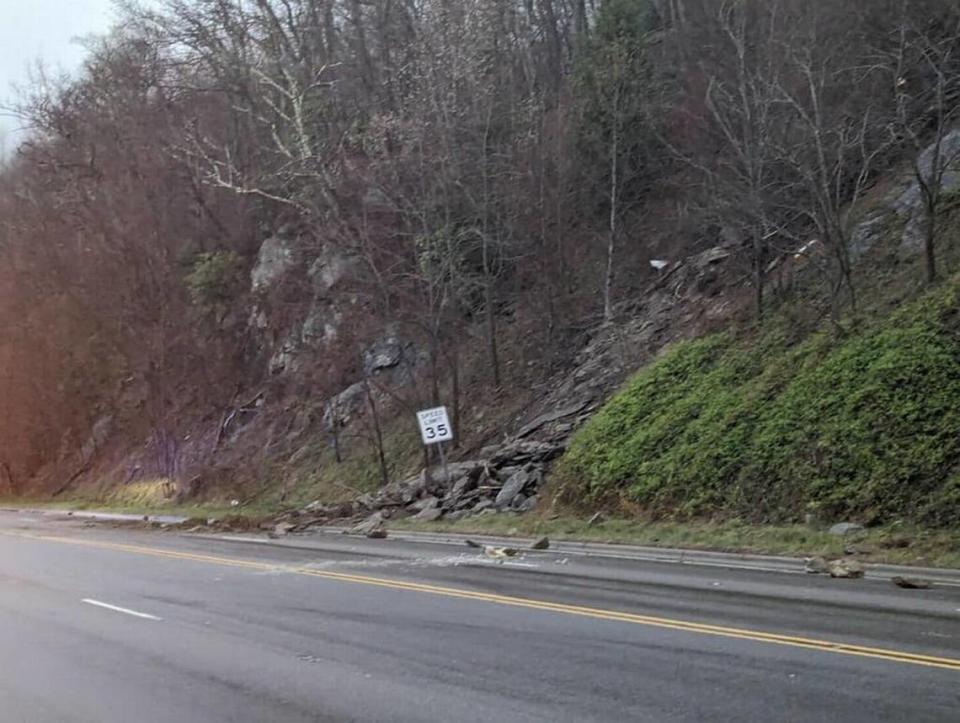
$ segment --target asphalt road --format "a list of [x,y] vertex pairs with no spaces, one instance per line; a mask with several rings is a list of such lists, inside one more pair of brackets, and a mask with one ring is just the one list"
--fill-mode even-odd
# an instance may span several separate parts
[[45,520],[29,514],[0,513],[0,720],[8,722],[417,721],[960,721],[960,588],[942,586],[926,591],[902,590],[885,581],[845,581],[809,576],[660,563],[602,560],[533,553],[506,565],[493,564],[466,547],[322,537],[306,549]]

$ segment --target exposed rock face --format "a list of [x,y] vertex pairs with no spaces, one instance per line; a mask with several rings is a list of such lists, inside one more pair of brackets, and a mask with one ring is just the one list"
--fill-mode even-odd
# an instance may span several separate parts
[[248,325],[263,335],[269,328],[282,328],[278,340],[275,335],[272,340],[262,339],[270,353],[269,366],[270,372],[275,375],[298,371],[305,352],[318,351],[337,340],[344,318],[344,308],[356,302],[356,298],[339,292],[338,287],[359,272],[359,264],[355,258],[331,244],[325,244],[312,262],[304,258],[304,253],[298,244],[294,228],[286,226],[264,241],[260,249],[257,261],[251,273],[251,287],[254,295],[263,295],[278,285],[283,278],[298,268],[305,270],[312,288],[312,297],[302,316],[294,321],[286,320],[279,323],[270,317],[270,312],[258,303],[251,311]]
[[91,461],[95,453],[105,445],[113,431],[114,421],[112,416],[104,416],[97,420],[93,426],[90,435],[82,447],[80,455],[82,463],[85,465]]
[[342,252],[331,244],[325,244],[320,253],[310,266],[308,273],[313,288],[313,292],[316,297],[327,297],[337,285],[357,272],[358,263],[356,259]]
[[378,341],[363,353],[364,366],[366,374],[374,374],[379,371],[396,367],[400,364],[404,356],[404,348],[400,341],[394,336],[390,336]]
[[304,346],[314,348],[336,340],[340,330],[344,315],[340,305],[335,301],[334,294],[336,288],[359,272],[359,261],[331,244],[324,244],[320,253],[311,264],[308,272],[313,294],[312,302],[300,329],[300,340]]
[[297,257],[293,244],[292,234],[286,229],[281,229],[278,233],[266,239],[260,247],[257,262],[251,272],[251,288],[254,293],[266,291],[284,275],[295,267],[297,263]]
[[[855,260],[870,250],[883,235],[890,224],[896,222],[903,223],[900,251],[902,255],[909,255],[921,250],[923,237],[922,230],[924,196],[919,184],[912,171],[906,181],[887,196],[880,210],[872,213],[855,228],[851,238],[851,257]],[[942,191],[949,192],[960,189],[960,129],[955,129],[946,134],[941,142],[940,149],[941,162],[947,164],[942,179]],[[918,168],[925,179],[930,179],[936,148],[935,144],[930,144],[916,159]]]

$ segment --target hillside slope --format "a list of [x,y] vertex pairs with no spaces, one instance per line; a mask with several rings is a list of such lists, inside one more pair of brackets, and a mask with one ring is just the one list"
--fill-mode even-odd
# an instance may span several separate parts
[[942,526],[960,522],[960,308],[960,278],[955,277],[925,295],[841,338],[824,330],[797,342],[775,324],[761,334],[729,332],[679,344],[656,362],[637,373],[574,438],[559,470],[568,498],[593,504],[627,500],[660,515],[735,516],[757,521],[796,521],[808,514],[829,519],[853,516],[870,523],[901,519]]

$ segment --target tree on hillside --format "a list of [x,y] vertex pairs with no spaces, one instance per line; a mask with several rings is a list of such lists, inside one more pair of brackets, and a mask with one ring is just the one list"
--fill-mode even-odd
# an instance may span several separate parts
[[613,319],[613,288],[618,250],[622,235],[624,219],[638,204],[642,197],[643,186],[652,175],[651,160],[652,137],[648,129],[646,108],[652,93],[652,72],[647,51],[656,22],[656,12],[648,0],[607,0],[599,9],[594,30],[582,49],[578,70],[577,86],[581,104],[580,148],[592,171],[590,191],[603,199],[606,218],[606,249],[601,293],[604,321]]
[[869,62],[869,49],[864,37],[866,21],[857,16],[837,17],[819,7],[796,6],[787,21],[792,27],[781,43],[785,65],[774,86],[776,101],[783,109],[783,127],[774,151],[795,176],[797,191],[786,205],[810,224],[831,259],[830,297],[832,321],[839,329],[841,312],[847,303],[855,309],[857,300],[849,245],[861,203],[875,175],[890,154],[894,142],[889,128],[894,104],[879,69]]
[[912,154],[912,172],[922,200],[921,230],[927,283],[932,283],[937,277],[936,251],[937,217],[942,205],[944,178],[960,158],[960,140],[956,126],[960,117],[960,10],[955,3],[938,0],[904,0],[895,32],[895,42],[890,50],[880,49],[881,60],[896,100],[895,133]]
[[[678,100],[683,104],[680,120],[699,130],[698,137],[684,139],[682,144],[662,138],[672,154],[693,170],[704,182],[703,204],[706,217],[716,223],[725,237],[734,239],[748,249],[756,318],[763,318],[767,266],[795,237],[791,222],[798,216],[784,208],[795,184],[776,150],[784,127],[783,106],[777,89],[783,69],[781,0],[769,2],[723,2],[714,13],[703,18],[698,33],[708,26],[717,43],[703,51]],[[678,39],[672,55],[692,44],[690,37]]]

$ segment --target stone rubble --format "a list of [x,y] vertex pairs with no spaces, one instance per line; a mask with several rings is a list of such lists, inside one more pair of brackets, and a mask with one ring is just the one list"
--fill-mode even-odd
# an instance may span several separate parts
[[300,510],[285,513],[269,521],[268,529],[275,534],[283,530],[282,534],[302,532],[313,527],[332,524],[350,524],[347,533],[372,537],[384,537],[385,521],[410,517],[421,521],[456,520],[479,514],[514,513],[529,512],[536,507],[548,464],[564,452],[563,445],[536,441],[515,440],[502,445],[481,450],[481,459],[450,463],[445,474],[442,468],[434,467],[402,481],[392,482],[374,493],[367,493],[349,502],[326,505],[318,502],[310,503]]

